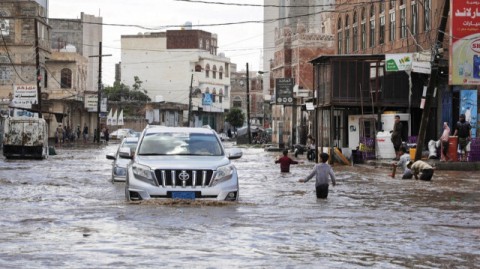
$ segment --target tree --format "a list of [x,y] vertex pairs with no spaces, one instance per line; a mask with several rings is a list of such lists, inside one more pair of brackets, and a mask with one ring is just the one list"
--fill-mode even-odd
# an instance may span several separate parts
[[130,90],[130,87],[120,82],[115,82],[112,87],[105,87],[104,91],[109,101],[141,101],[146,102],[151,101],[151,98],[147,96],[147,91],[141,89],[142,82],[137,75],[134,78],[135,82],[133,86],[133,90]]
[[226,116],[225,120],[229,123],[236,128],[243,126],[243,125],[245,121],[245,115],[242,111],[241,109],[234,107],[226,114]]

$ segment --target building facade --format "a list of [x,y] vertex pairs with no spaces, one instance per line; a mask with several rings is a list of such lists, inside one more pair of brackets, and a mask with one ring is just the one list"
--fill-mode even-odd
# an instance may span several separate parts
[[221,53],[217,55],[217,36],[206,31],[187,29],[182,30],[169,30],[165,32],[150,33],[135,35],[125,35],[121,37],[122,51],[121,72],[122,76],[121,81],[126,85],[132,85],[134,77],[138,76],[143,82],[142,86],[153,100],[160,99],[165,101],[188,105],[189,109],[185,111],[183,117],[186,125],[193,126],[209,125],[218,131],[224,127],[224,113],[230,109],[230,59]]
[[[14,1],[4,1],[0,2],[0,31],[1,37],[0,44],[0,99],[3,100],[4,104],[11,103],[15,106],[26,106],[31,108],[31,103],[27,104],[22,100],[14,97],[14,89],[16,85],[26,85],[34,87],[38,92],[42,91],[37,86],[44,87],[43,82],[47,72],[43,67],[50,53],[49,38],[49,33],[50,29],[45,19],[47,14],[47,10],[45,6],[33,1],[27,1],[18,0]],[[36,56],[38,51],[38,59]]]

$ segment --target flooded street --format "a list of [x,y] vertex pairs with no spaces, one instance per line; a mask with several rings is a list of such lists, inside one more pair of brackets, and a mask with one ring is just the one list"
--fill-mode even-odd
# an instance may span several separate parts
[[260,148],[244,149],[243,158],[233,161],[237,167],[240,179],[240,201],[236,203],[174,203],[170,201],[126,202],[124,196],[124,184],[110,182],[111,162],[105,158],[106,153],[113,152],[118,144],[98,147],[71,147],[57,148],[57,154],[44,161],[0,159],[0,200],[2,208],[0,223],[0,268],[156,268],[160,267],[219,268],[231,267],[264,268],[352,268],[365,267],[388,268],[473,268],[480,264],[480,172],[436,171],[432,182],[409,180],[391,179],[387,169],[368,166],[333,166],[337,177],[337,186],[331,187],[328,200],[316,200],[314,180],[299,184],[298,179],[307,175],[313,166],[311,162],[291,166],[291,173],[281,175],[279,165],[273,163],[279,152],[266,152]]

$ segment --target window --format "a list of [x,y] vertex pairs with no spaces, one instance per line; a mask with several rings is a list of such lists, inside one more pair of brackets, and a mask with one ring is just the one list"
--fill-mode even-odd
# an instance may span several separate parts
[[232,107],[241,108],[242,106],[242,101],[241,97],[237,96],[236,95],[233,99],[232,105],[234,106]]
[[390,12],[390,36],[389,40],[392,41],[396,40],[395,39],[396,25],[395,16],[395,12]]
[[229,77],[229,64],[227,63],[225,63],[225,77]]
[[210,67],[208,63],[205,68],[205,77],[208,78],[209,76]]
[[412,13],[411,20],[411,34],[413,35],[417,35],[418,33],[418,11],[416,3],[412,1],[411,6]]
[[406,14],[406,10],[405,6],[401,6],[400,9],[400,25],[401,23],[400,32],[400,38],[405,38],[407,35],[407,26],[406,19],[407,21]]
[[201,72],[202,70],[201,66],[200,65],[196,65],[195,68],[195,72]]
[[358,29],[357,14],[355,11],[353,14],[353,23],[352,27],[353,41],[353,50],[354,52],[358,50]]
[[385,16],[380,16],[380,21],[379,38],[379,44],[384,44],[385,40]]
[[431,24],[430,26],[431,20],[431,5],[430,0],[426,0],[422,3],[424,3],[424,31],[430,31],[431,29]]
[[223,79],[223,66],[220,66],[219,71],[219,78],[220,80]]
[[350,31],[349,20],[349,16],[347,15],[345,19],[345,49],[345,53],[349,53],[350,51]]
[[216,65],[213,65],[212,72],[212,78],[215,79],[216,79],[217,68]]
[[395,9],[395,2],[397,1],[393,0],[388,1],[390,2],[389,5],[390,9],[393,10]]
[[361,48],[362,50],[366,49],[366,23],[365,8],[362,8],[361,15]]
[[199,38],[199,49],[203,49],[203,39],[201,38]]
[[342,37],[343,37],[341,29],[342,29],[342,21],[340,17],[338,20],[337,30],[338,29],[337,37],[338,39],[338,54],[342,54],[342,50],[343,42]]
[[375,45],[375,34],[376,36],[375,29],[375,9],[374,5],[371,5],[370,14],[370,36],[369,45],[370,47],[374,47]]
[[219,92],[219,103],[222,103],[223,95],[224,97],[223,93],[223,89],[220,89]]
[[61,88],[71,88],[72,86],[72,72],[70,69],[66,68],[65,68],[61,70]]
[[204,42],[206,43],[205,49],[209,51],[210,49],[210,42],[208,39]]
[[212,93],[212,102],[215,103],[217,92],[215,88],[213,88]]

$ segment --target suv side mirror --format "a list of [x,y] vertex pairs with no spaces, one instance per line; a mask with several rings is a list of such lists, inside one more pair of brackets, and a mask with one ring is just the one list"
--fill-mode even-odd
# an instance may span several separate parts
[[231,148],[233,149],[229,149],[227,152],[228,159],[238,159],[242,157],[243,155],[243,151],[242,153],[241,149],[237,148]]
[[126,147],[123,147],[119,149],[119,155],[121,158],[132,159],[133,157],[133,155],[130,148]]

